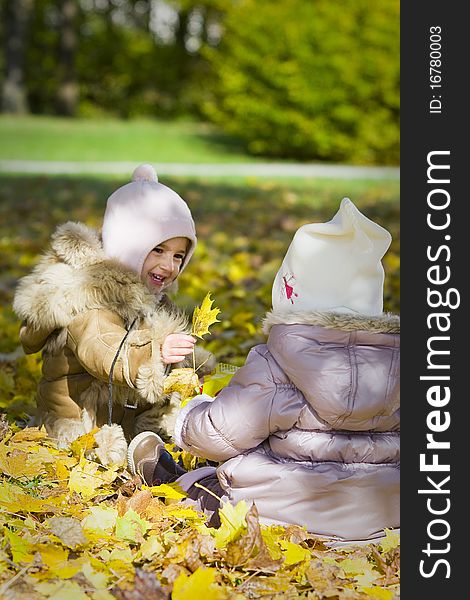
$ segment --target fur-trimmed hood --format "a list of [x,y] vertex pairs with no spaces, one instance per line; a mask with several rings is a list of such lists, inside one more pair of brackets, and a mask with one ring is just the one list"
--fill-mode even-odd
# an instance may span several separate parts
[[319,326],[329,329],[336,329],[344,331],[357,331],[362,330],[374,333],[385,333],[396,334],[400,333],[400,316],[389,313],[385,313],[381,316],[357,315],[341,313],[312,311],[308,312],[297,312],[289,310],[272,310],[266,314],[263,323],[263,332],[268,335],[273,325],[285,325],[298,324]]
[[137,318],[150,318],[159,305],[159,300],[148,290],[135,273],[118,262],[107,258],[103,252],[101,240],[98,232],[80,223],[68,222],[58,227],[52,237],[50,249],[45,253],[31,274],[22,278],[18,284],[13,303],[15,313],[34,330],[39,331],[46,337],[53,331],[67,327],[75,316],[91,309],[102,308],[111,310],[121,316],[127,328]]

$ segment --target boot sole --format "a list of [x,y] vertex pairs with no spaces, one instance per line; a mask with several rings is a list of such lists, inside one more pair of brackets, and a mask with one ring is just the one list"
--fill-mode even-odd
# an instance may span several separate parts
[[133,453],[135,449],[142,439],[146,438],[150,436],[155,437],[159,443],[164,444],[163,440],[157,434],[153,432],[146,431],[140,433],[132,439],[128,446],[127,455],[127,460],[128,470],[134,475],[138,474],[134,462],[133,457]]

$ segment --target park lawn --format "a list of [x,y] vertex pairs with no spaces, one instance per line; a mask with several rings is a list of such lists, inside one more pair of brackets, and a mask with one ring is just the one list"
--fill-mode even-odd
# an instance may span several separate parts
[[260,162],[245,153],[241,144],[208,124],[184,121],[159,121],[154,119],[122,120],[109,118],[83,119],[70,119],[57,117],[35,116],[18,116],[0,115],[0,159],[7,160],[92,161],[128,161],[147,162],[151,156],[153,162],[186,162],[195,163]]

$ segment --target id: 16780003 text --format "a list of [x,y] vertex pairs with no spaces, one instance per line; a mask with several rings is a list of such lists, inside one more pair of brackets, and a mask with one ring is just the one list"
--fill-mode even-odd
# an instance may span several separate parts
[[442,73],[441,68],[442,64],[441,57],[441,26],[431,26],[429,29],[429,77],[430,87],[433,93],[429,105],[429,112],[432,114],[441,114],[442,108],[442,98],[441,89]]

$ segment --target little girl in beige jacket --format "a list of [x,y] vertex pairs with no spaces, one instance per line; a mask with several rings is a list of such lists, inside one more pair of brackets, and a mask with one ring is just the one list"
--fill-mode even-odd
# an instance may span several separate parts
[[[38,386],[36,424],[45,426],[50,436],[63,445],[99,426],[97,456],[104,464],[122,462],[126,458],[127,444],[137,433],[149,430],[167,439],[172,431],[179,402],[164,393],[164,381],[172,366],[182,366],[187,356],[192,354],[196,339],[188,334],[187,319],[168,298],[167,293],[174,288],[176,280],[193,255],[197,241],[194,222],[189,207],[177,193],[159,182],[151,165],[141,165],[134,172],[131,182],[119,188],[108,198],[101,233],[80,223],[68,222],[58,227],[52,237],[50,247],[31,274],[21,279],[15,294],[13,307],[22,322],[20,337],[25,353],[43,352],[43,377]],[[210,371],[214,363],[203,350],[197,349],[196,362],[203,365],[201,373]]]

